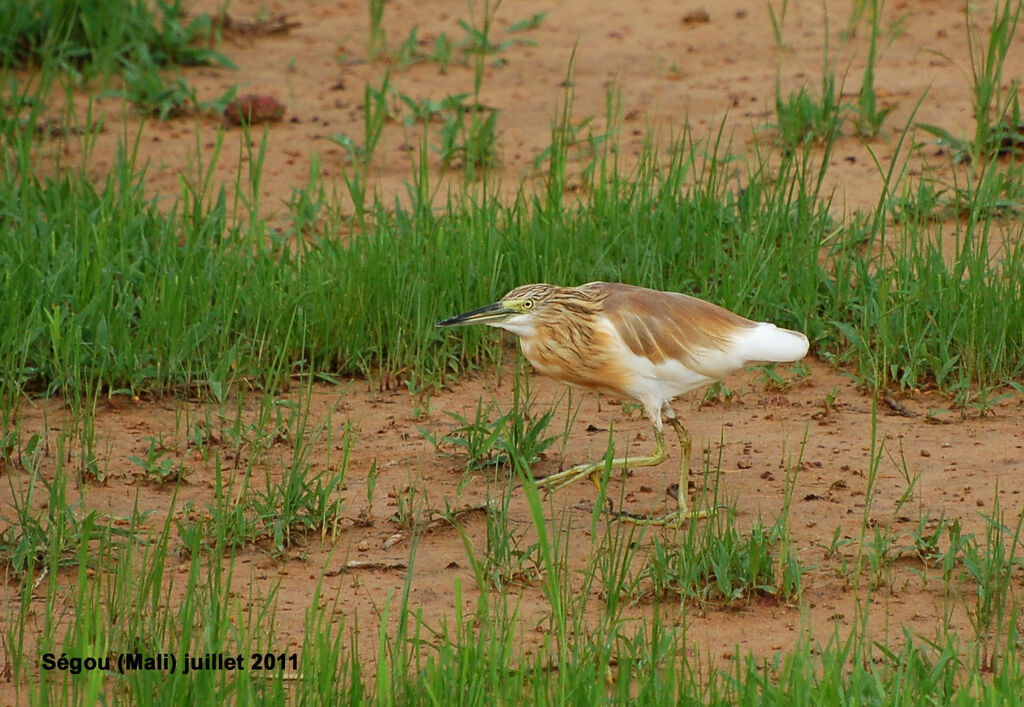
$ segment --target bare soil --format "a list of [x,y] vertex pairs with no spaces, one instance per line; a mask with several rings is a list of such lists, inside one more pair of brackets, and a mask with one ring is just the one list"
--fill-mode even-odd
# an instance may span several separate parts
[[[767,5],[730,0],[707,3],[524,0],[500,6],[496,32],[537,12],[548,12],[539,28],[519,35],[537,44],[510,46],[484,76],[481,101],[498,109],[502,182],[511,194],[523,180],[538,180],[532,161],[547,145],[574,50],[574,116],[594,116],[594,132],[602,132],[608,82],[621,89],[624,118],[621,159],[627,168],[651,130],[662,144],[687,121],[698,137],[714,133],[723,120],[735,152],[747,150],[773,119],[776,76],[785,92],[806,82],[816,90],[822,74],[825,18],[821,2],[789,2],[781,50],[776,46]],[[411,498],[414,520],[424,532],[416,549],[411,604],[431,624],[453,615],[456,583],[470,609],[478,590],[459,531],[447,522],[429,522],[430,512],[475,505],[486,497],[486,474],[464,476],[465,460],[440,455],[417,428],[443,433],[454,425],[445,410],[473,418],[479,399],[510,405],[512,371],[508,365],[499,372],[477,374],[424,399],[361,380],[313,390],[311,425],[330,419],[332,439],[313,450],[314,469],[340,464],[343,429],[350,424],[356,435],[345,479],[346,513],[335,539],[309,535],[283,556],[274,556],[265,542],[239,551],[238,596],[264,596],[278,586],[275,650],[299,649],[310,590],[326,566],[325,602],[337,600],[337,620],[362,627],[358,643],[364,665],[375,663],[376,620],[387,597],[400,595],[413,532],[401,513]],[[787,466],[797,470],[791,513],[793,535],[806,572],[801,602],[756,601],[738,606],[671,604],[669,609],[687,617],[694,650],[718,660],[738,650],[764,655],[791,647],[809,618],[816,635],[852,625],[856,595],[841,571],[854,546],[827,553],[837,527],[840,538],[856,538],[861,528],[872,448],[873,404],[845,374],[810,358],[808,376],[780,391],[753,371],[726,381],[734,396],[700,406],[701,394],[678,400],[676,408],[695,437],[694,468],[703,449],[721,469],[720,492],[735,505],[742,523],[775,519],[783,508]],[[222,49],[241,69],[196,68],[182,71],[205,101],[240,83],[243,91],[272,95],[286,107],[283,121],[268,124],[261,210],[273,225],[294,187],[307,183],[310,156],[319,153],[327,186],[345,192],[340,177],[349,167],[343,150],[325,138],[342,132],[361,140],[363,86],[379,84],[384,66],[365,61],[369,22],[365,2],[260,3],[238,0],[228,10],[237,19],[287,14],[298,26],[265,36],[227,32]],[[909,531],[921,516],[959,518],[967,532],[979,533],[996,500],[1010,517],[1021,511],[1024,486],[1024,404],[1010,396],[983,410],[951,410],[951,401],[932,391],[904,391],[877,407],[877,440],[884,443],[871,514],[871,523]],[[972,119],[964,6],[959,0],[886,3],[885,27],[901,17],[902,32],[883,50],[876,79],[882,101],[896,105],[879,138],[866,142],[844,129],[828,175],[837,212],[874,206],[889,162],[898,134],[916,108],[914,119],[969,135]],[[166,439],[187,470],[173,512],[203,514],[216,493],[214,465],[186,442],[179,418],[205,419],[200,402],[116,399],[102,403],[96,427],[108,475],[67,492],[88,507],[125,519],[137,504],[158,530],[173,496],[172,486],[147,482],[129,456],[144,457],[151,437]],[[119,136],[140,130],[139,157],[150,164],[147,188],[169,200],[179,195],[179,179],[199,171],[195,133],[208,160],[221,120],[207,115],[141,123],[111,98],[97,101],[107,123],[91,154],[98,179],[111,166]],[[538,462],[538,475],[602,456],[613,423],[617,451],[642,455],[652,444],[649,425],[629,404],[576,393],[580,407],[567,445]],[[885,574],[871,614],[872,630],[895,639],[903,625],[930,636],[941,619],[945,600],[933,570],[907,560]],[[394,0],[384,8],[388,45],[394,49],[416,26],[425,52],[442,32],[459,39],[458,18],[470,19],[465,2]],[[568,562],[581,567],[594,548],[590,522],[596,491],[580,483],[548,497],[549,527],[570,534]],[[384,199],[403,192],[423,127],[390,123],[371,170]],[[612,482],[608,494],[616,499],[624,482],[627,509],[665,511],[674,503],[663,490],[675,480],[678,451],[670,434],[672,460]],[[391,75],[395,88],[418,99],[472,91],[470,68],[422,63]],[[830,51],[842,47],[836,64],[847,101],[856,96],[867,51],[864,35],[841,42],[850,4],[829,2]],[[519,594],[524,640],[541,642],[547,607],[538,582],[525,576],[510,589]],[[68,412],[58,400],[26,400],[18,418],[24,432],[57,427]],[[230,126],[213,178],[234,184],[239,162],[241,130]],[[528,546],[533,531],[528,506],[519,492],[513,494],[507,521]],[[460,517],[469,540],[481,551],[486,545],[485,516],[471,511]],[[535,376],[536,410],[560,401],[564,386]],[[284,439],[264,456],[270,478],[280,477],[292,450]],[[26,479],[22,471],[8,468],[0,493],[5,508]],[[915,170],[925,159],[941,170],[949,156],[932,145],[910,159]],[[180,589],[189,559],[167,569]],[[1007,77],[1024,73],[1018,51],[1006,66]],[[367,501],[368,471],[379,470],[372,506]],[[13,583],[2,590],[6,613],[18,599]],[[640,619],[656,609],[640,601],[627,610]],[[649,529],[639,541],[647,545],[672,531]],[[896,514],[897,502],[916,476],[911,500]],[[552,429],[560,429],[568,406],[562,401]],[[367,569],[345,569],[351,560],[370,563]],[[70,587],[77,576],[70,570],[59,580]],[[73,147],[59,158],[66,163],[78,158]],[[254,415],[256,401],[245,401],[246,415]],[[433,156],[435,179],[445,178]],[[75,96],[84,114],[86,93]],[[58,156],[42,151],[42,165]],[[962,609],[953,622],[966,626]]]

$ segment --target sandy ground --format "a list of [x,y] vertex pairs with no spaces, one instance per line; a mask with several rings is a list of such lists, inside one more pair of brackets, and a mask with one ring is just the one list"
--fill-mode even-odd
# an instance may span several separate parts
[[[574,50],[574,117],[604,132],[607,86],[622,92],[622,165],[634,158],[650,130],[662,144],[687,121],[700,139],[724,122],[735,152],[748,149],[774,118],[774,87],[777,76],[785,92],[806,82],[816,91],[822,73],[825,17],[821,2],[789,2],[781,49],[775,43],[767,5],[726,0],[705,5],[658,0],[630,5],[602,0],[524,1],[501,5],[495,24],[497,38],[512,23],[546,11],[539,28],[513,35],[535,43],[510,46],[484,76],[481,102],[499,109],[500,171],[506,191],[540,178],[532,162],[550,142],[550,124],[565,95],[564,83]],[[856,538],[864,512],[872,439],[873,405],[846,376],[811,358],[808,373],[784,390],[770,388],[755,371],[727,381],[735,396],[708,406],[689,396],[676,405],[702,451],[721,461],[720,492],[736,505],[741,524],[775,520],[783,506],[787,467],[796,471],[791,512],[793,538],[806,571],[801,602],[758,601],[732,608],[672,604],[671,610],[687,616],[693,649],[717,658],[748,649],[762,655],[792,646],[807,615],[819,636],[852,625],[856,598],[840,569],[855,551],[851,544],[830,555],[833,536]],[[346,510],[334,541],[311,535],[283,556],[273,556],[265,542],[241,549],[234,581],[260,595],[279,585],[275,649],[298,649],[311,584],[326,566],[341,572],[323,580],[338,619],[350,627],[359,616],[361,653],[367,665],[376,659],[374,622],[388,593],[400,593],[411,543],[410,525],[395,517],[410,501],[420,522],[432,511],[473,505],[486,497],[486,474],[464,474],[465,461],[440,455],[417,428],[443,433],[454,426],[446,411],[472,417],[480,399],[507,409],[511,395],[511,369],[464,380],[424,400],[400,391],[375,390],[365,381],[313,390],[311,425],[328,420],[333,442],[318,445],[311,458],[314,470],[338,464],[344,427],[350,424],[356,435],[345,482]],[[228,10],[236,19],[285,13],[299,24],[287,33],[262,36],[227,34],[222,49],[241,69],[197,68],[182,72],[206,101],[232,86],[273,96],[285,106],[284,120],[269,125],[260,210],[271,225],[282,218],[293,188],[307,183],[310,157],[320,155],[327,188],[344,192],[340,177],[351,166],[330,135],[362,136],[363,86],[380,82],[385,66],[367,62],[367,3],[311,0],[300,3],[233,2]],[[959,518],[967,531],[979,533],[996,500],[1010,517],[1019,512],[1024,484],[1024,406],[1011,396],[986,411],[948,411],[949,401],[932,392],[908,391],[877,410],[878,439],[884,442],[870,517],[874,523],[905,533],[923,517]],[[964,4],[953,0],[887,3],[883,27],[900,27],[882,53],[875,81],[882,101],[896,106],[879,137],[864,143],[847,123],[827,179],[837,213],[876,204],[884,168],[893,158],[898,133],[911,117],[967,135],[972,130]],[[91,507],[125,518],[137,502],[158,528],[172,498],[172,488],[146,482],[128,456],[145,456],[150,437],[166,437],[186,471],[174,514],[190,501],[200,516],[215,497],[213,464],[185,442],[180,419],[205,420],[197,403],[117,400],[102,403],[96,426],[108,474],[102,484],[90,482],[68,492]],[[208,162],[219,128],[227,130],[213,179],[235,183],[243,133],[208,115],[141,123],[112,98],[96,102],[106,117],[90,162],[99,178],[110,168],[119,136],[139,134],[139,159],[149,163],[148,189],[170,201]],[[452,613],[456,582],[471,607],[477,590],[461,536],[449,523],[420,524],[411,605],[436,624]],[[537,464],[541,474],[602,455],[613,423],[617,450],[639,455],[652,445],[649,426],[636,409],[591,394],[575,395],[579,410],[564,450],[556,448]],[[897,638],[903,625],[932,636],[945,609],[938,582],[920,580],[921,564],[898,562],[884,578],[872,615],[872,631]],[[442,32],[460,40],[459,18],[470,18],[465,2],[393,0],[384,9],[388,46],[394,49],[415,26],[425,52]],[[372,181],[385,199],[403,193],[423,127],[389,122],[371,166]],[[583,483],[548,497],[550,526],[570,535],[569,563],[581,567],[597,541],[589,529],[595,489]],[[390,76],[396,90],[421,100],[472,91],[472,71],[466,67],[420,63]],[[865,29],[846,37],[849,3],[828,3],[833,58],[848,101],[856,96],[866,54]],[[670,437],[673,460],[625,479],[625,504],[635,510],[667,509],[672,502],[662,491],[674,480],[678,451]],[[517,582],[525,642],[537,641],[547,604],[536,580]],[[23,431],[55,427],[65,412],[58,401],[30,401],[19,412]],[[558,403],[555,430],[566,417],[563,386],[534,376],[535,410]],[[513,492],[506,523],[526,546],[533,526],[523,495]],[[278,479],[292,450],[286,440],[266,452],[259,468]],[[477,549],[487,545],[484,513],[463,515],[464,530]],[[942,170],[948,157],[932,144],[910,158],[912,170],[928,162]],[[79,159],[75,146],[40,151],[40,166]],[[10,468],[0,493],[5,508],[26,475]],[[1006,76],[1024,74],[1019,51],[1008,62]],[[185,557],[169,570],[179,588],[184,582]],[[379,470],[372,506],[367,501],[368,472]],[[380,564],[370,569],[341,571],[351,559]],[[626,610],[639,618],[650,614],[651,604],[640,602]],[[640,563],[658,530],[649,530],[641,539]],[[17,597],[10,583],[2,593],[6,613]],[[917,480],[907,504],[895,510],[912,479]],[[443,185],[445,177],[432,155],[435,178]],[[617,499],[621,482],[614,480],[608,494]],[[246,416],[255,416],[255,401],[245,402]],[[954,610],[954,623],[966,625],[962,610]],[[83,116],[86,92],[74,98]]]
[[[266,540],[239,550],[234,578],[238,597],[265,597],[277,586],[276,650],[299,650],[311,586],[326,568],[323,600],[347,627],[359,621],[362,659],[372,666],[376,653],[374,625],[387,597],[400,597],[414,536],[418,535],[410,606],[434,627],[451,618],[456,584],[460,584],[467,610],[476,605],[476,583],[459,530],[441,517],[444,510],[472,508],[503,487],[508,471],[465,473],[465,458],[440,455],[418,428],[440,436],[454,427],[445,410],[473,419],[479,399],[505,412],[512,396],[512,371],[506,367],[500,382],[492,375],[472,377],[425,401],[412,401],[407,393],[370,391],[358,381],[352,388],[317,387],[309,398],[311,428],[327,422],[333,438],[316,443],[310,459],[312,470],[339,469],[346,425],[355,434],[344,485],[345,504],[334,541],[317,533],[303,538],[281,555]],[[719,499],[735,506],[740,527],[775,521],[784,506],[787,475],[793,484],[790,518],[794,542],[804,570],[804,594],[798,603],[760,599],[731,606],[670,602],[659,610],[686,616],[694,650],[718,659],[745,649],[762,656],[792,646],[808,619],[816,635],[826,640],[835,626],[845,631],[858,615],[853,579],[842,571],[853,562],[862,521],[872,460],[872,405],[847,378],[812,360],[806,377],[785,374],[793,382],[786,390],[768,389],[757,371],[729,379],[732,397],[699,406],[700,397],[685,397],[675,406],[694,436],[694,470],[704,455],[722,472],[706,480],[719,485]],[[868,527],[889,528],[903,548],[922,517],[930,530],[941,515],[962,521],[964,532],[984,533],[984,517],[997,501],[1010,519],[1020,509],[1024,480],[1024,409],[1019,400],[1003,400],[985,417],[942,412],[948,402],[937,394],[918,393],[877,409],[878,466]],[[120,400],[101,404],[96,427],[108,465],[104,484],[90,482],[68,489],[68,498],[125,522],[136,507],[151,514],[146,525],[159,532],[174,493],[174,484],[152,484],[129,456],[144,458],[154,437],[170,448],[165,456],[183,465],[185,482],[178,489],[174,518],[198,522],[214,502],[216,478],[209,459],[221,454],[229,498],[240,489],[249,452],[233,456],[227,441],[236,406],[229,401],[220,424],[211,426],[205,455],[184,437],[209,419],[201,404]],[[538,476],[603,455],[613,424],[618,454],[640,455],[652,447],[650,425],[638,410],[592,394],[576,395],[570,404],[563,386],[544,378],[533,379],[534,411],[557,410],[550,430],[560,432],[571,409],[576,420],[563,451],[559,442],[534,467]],[[927,567],[909,554],[877,575],[865,571],[861,583],[877,582],[870,624],[877,637],[899,638],[902,625],[933,637],[950,601],[942,589],[940,569]],[[605,531],[590,532],[596,489],[583,482],[546,497],[547,527],[565,534],[569,567],[583,567]],[[608,494],[634,512],[666,512],[676,503],[663,491],[676,480],[678,448],[671,439],[669,462],[610,481]],[[544,640],[534,629],[546,625],[547,603],[527,561],[508,586],[518,602],[525,643]],[[522,550],[537,538],[523,492],[513,491],[504,521]],[[279,481],[292,456],[292,445],[282,440],[265,451],[253,475],[253,486]],[[56,428],[67,412],[55,400],[26,404],[20,419],[23,429]],[[488,543],[484,513],[470,511],[457,518],[482,559]],[[641,571],[656,536],[673,543],[673,531],[649,529],[640,538],[634,572]],[[187,576],[188,554],[173,552],[168,573],[179,593]],[[639,591],[626,613],[640,619],[656,609]],[[954,625],[967,629],[961,603],[954,599]],[[258,417],[255,402],[243,406],[246,425]],[[605,604],[595,585],[591,604],[597,616]],[[370,506],[367,484],[371,467],[378,470]],[[59,580],[69,591],[77,577],[70,569]],[[14,486],[22,489],[27,475],[9,470]],[[7,607],[17,600],[13,585],[8,585]],[[839,552],[828,552],[838,531]],[[52,450],[43,467],[53,467]]]
[[[771,133],[777,79],[784,95],[805,85],[817,96],[826,59],[835,70],[844,100],[853,101],[859,91],[867,50],[865,21],[850,32],[850,3],[823,3],[790,1],[785,16],[776,2],[775,15],[782,18],[782,47],[777,46],[767,5],[728,0],[705,6],[659,0],[628,7],[607,1],[551,3],[525,0],[500,6],[491,31],[495,41],[527,40],[531,44],[513,44],[487,63],[479,103],[498,109],[500,180],[508,194],[542,176],[533,160],[550,144],[551,123],[564,104],[570,64],[574,122],[601,136],[607,131],[607,97],[610,91],[621,99],[621,164],[627,168],[650,136],[665,145],[688,123],[697,139],[711,138],[723,123],[735,153],[749,149],[754,133]],[[262,213],[272,225],[295,188],[308,183],[310,156],[319,155],[326,184],[345,194],[342,176],[351,166],[347,152],[330,139],[343,134],[362,144],[364,85],[380,88],[388,64],[367,61],[369,35],[366,2],[262,3],[232,2],[229,15],[239,20],[285,16],[299,25],[285,33],[262,36],[228,31],[220,48],[240,69],[199,67],[182,71],[201,101],[212,101],[237,84],[240,92],[271,96],[285,106],[283,121],[270,125],[261,188]],[[963,2],[935,0],[923,3],[887,2],[875,82],[880,105],[894,107],[879,136],[866,143],[856,136],[849,121],[835,151],[826,188],[834,191],[837,211],[874,206],[882,184],[882,173],[893,159],[899,134],[910,120],[943,126],[955,135],[971,135],[970,64]],[[223,119],[206,115],[140,124],[117,98],[79,91],[74,104],[84,117],[90,100],[105,118],[89,162],[99,178],[110,168],[119,139],[139,135],[139,162],[150,166],[148,188],[170,201],[180,196],[182,173],[194,183],[210,163]],[[388,1],[384,18],[388,47],[394,51],[415,27],[421,52],[430,53],[442,33],[458,44],[465,36],[457,21],[481,23],[481,7],[472,15],[465,2]],[[393,120],[385,130],[372,162],[372,180],[386,203],[405,192],[424,126]],[[473,92],[473,70],[467,65],[452,65],[443,73],[435,62],[421,62],[403,70],[390,66],[396,118],[409,116],[398,95],[424,101]],[[241,129],[228,127],[213,178],[232,186],[250,159]],[[547,13],[536,29],[508,34],[507,27],[540,13]],[[1020,76],[1024,60],[1015,49],[1006,63],[1005,76]],[[922,158],[946,157],[934,146],[911,159],[917,169]],[[971,16],[980,32],[987,31],[987,9]],[[73,144],[58,157],[74,162],[80,151]],[[197,3],[194,11],[216,12],[221,5]],[[442,202],[447,177],[434,172]],[[438,144],[439,124],[431,124],[432,144]],[[258,148],[260,131],[254,130],[249,142]],[[439,166],[439,155],[431,150],[432,165]],[[59,155],[43,153],[46,165]]]

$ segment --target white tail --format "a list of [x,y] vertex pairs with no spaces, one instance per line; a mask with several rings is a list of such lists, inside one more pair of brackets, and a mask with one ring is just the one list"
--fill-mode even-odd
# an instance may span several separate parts
[[791,362],[799,360],[807,354],[809,346],[807,337],[799,332],[778,327],[772,323],[761,322],[736,337],[734,344],[734,352],[743,358],[746,363],[759,362]]

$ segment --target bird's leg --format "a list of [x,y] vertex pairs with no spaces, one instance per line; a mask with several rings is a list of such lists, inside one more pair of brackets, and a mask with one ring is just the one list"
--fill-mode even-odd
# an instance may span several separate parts
[[[561,489],[581,479],[589,477],[596,486],[600,487],[601,475],[606,466],[606,462],[601,460],[594,462],[578,465],[557,473],[552,474],[536,481],[537,487],[552,491]],[[668,458],[663,431],[655,427],[655,448],[650,456],[613,458],[610,463],[610,469],[623,469],[658,465]]]
[[676,431],[680,444],[680,472],[677,493],[678,513],[682,516],[687,515],[688,506],[687,501],[689,493],[690,462],[692,442],[691,436],[676,416],[668,417],[668,421]]
[[620,520],[642,525],[678,525],[687,520],[703,518],[710,516],[710,511],[704,510],[691,513],[688,509],[687,497],[689,493],[690,458],[692,442],[690,435],[678,418],[668,409],[665,416],[676,432],[679,438],[681,455],[677,499],[678,506],[676,510],[662,517],[658,518],[621,512],[618,516]]

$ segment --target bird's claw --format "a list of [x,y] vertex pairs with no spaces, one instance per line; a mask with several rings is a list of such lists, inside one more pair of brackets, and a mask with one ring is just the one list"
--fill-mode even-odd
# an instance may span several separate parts
[[609,514],[616,520],[633,523],[637,525],[653,525],[677,528],[689,521],[708,518],[715,514],[717,508],[695,511],[691,511],[680,509],[671,512],[664,516],[658,517],[643,513],[636,513],[624,510]]

